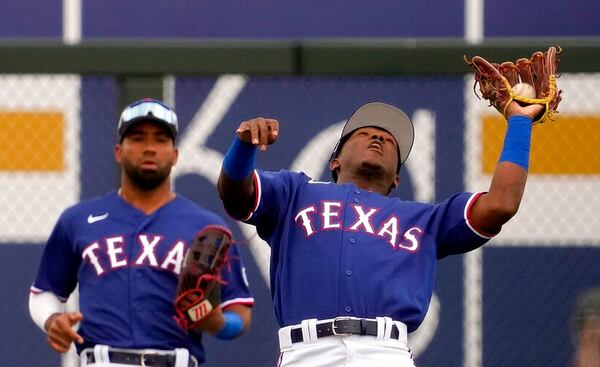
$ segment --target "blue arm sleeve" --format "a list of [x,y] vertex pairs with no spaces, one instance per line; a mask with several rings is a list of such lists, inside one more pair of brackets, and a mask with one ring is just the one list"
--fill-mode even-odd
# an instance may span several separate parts
[[257,151],[257,146],[255,145],[245,143],[240,140],[236,136],[223,161],[223,171],[231,178],[235,180],[242,180],[250,176],[255,167]]
[[529,117],[519,115],[511,117],[508,121],[508,126],[505,138],[503,150],[499,162],[507,161],[522,166],[524,169],[528,170],[532,125],[532,121]]
[[230,340],[235,338],[240,335],[243,330],[243,322],[241,318],[237,313],[233,312],[224,312],[223,314],[225,321],[223,328],[215,335],[217,338],[225,340]]

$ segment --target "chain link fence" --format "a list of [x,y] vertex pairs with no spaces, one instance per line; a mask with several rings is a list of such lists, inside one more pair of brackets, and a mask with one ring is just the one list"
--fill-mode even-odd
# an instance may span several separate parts
[[[569,322],[579,292],[600,284],[600,197],[600,159],[596,149],[600,140],[600,73],[566,73],[558,81],[564,97],[555,120],[534,127],[528,185],[519,214],[484,248],[456,260],[442,261],[435,298],[426,322],[410,340],[419,366],[457,365],[474,366],[514,365],[567,366],[574,346]],[[239,122],[255,116],[272,116],[282,121],[282,136],[269,157],[258,158],[264,169],[302,169],[314,178],[328,180],[327,159],[347,116],[359,105],[369,100],[384,100],[403,108],[414,120],[417,136],[414,149],[401,176],[401,186],[394,195],[422,201],[438,201],[459,190],[477,191],[486,190],[501,149],[506,124],[498,113],[473,94],[472,75],[393,77],[261,77],[226,75],[215,77],[174,77],[165,92],[178,112],[181,124],[180,163],[173,173],[176,190],[224,216],[214,186],[219,165]],[[80,200],[118,187],[118,170],[112,157],[119,109],[119,79],[114,76],[86,76],[59,74],[0,74],[0,181],[0,244],[43,244],[61,211]],[[268,350],[266,360],[274,362],[277,354],[275,338],[262,336],[276,333],[268,291],[257,284],[258,301],[253,322],[256,334],[239,342],[243,347],[237,356],[252,359],[257,350]],[[250,244],[245,252],[256,284],[262,279],[268,288],[268,248],[256,238],[253,230],[233,223],[238,236]],[[209,341],[209,363],[220,364],[227,357],[225,347]],[[460,352],[456,340],[462,340]]]

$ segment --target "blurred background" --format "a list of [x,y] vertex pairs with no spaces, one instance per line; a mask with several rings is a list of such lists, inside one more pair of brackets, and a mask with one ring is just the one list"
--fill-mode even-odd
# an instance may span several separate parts
[[[76,366],[78,361],[71,353],[62,357],[49,349],[44,335],[29,318],[27,299],[45,241],[62,210],[78,201],[112,190],[118,185],[118,171],[112,155],[119,111],[127,102],[143,97],[161,98],[175,107],[181,123],[180,160],[172,179],[177,192],[226,217],[214,188],[220,164],[239,122],[259,115],[281,120],[280,141],[258,160],[261,168],[303,170],[315,179],[330,180],[326,162],[346,118],[361,104],[375,99],[399,106],[414,120],[417,136],[413,152],[401,174],[401,187],[392,194],[405,199],[437,202],[458,191],[486,190],[503,141],[504,120],[473,93],[473,76],[462,56],[479,54],[493,61],[515,60],[557,44],[563,47],[558,83],[564,98],[553,121],[534,127],[530,177],[521,210],[500,235],[478,251],[440,261],[434,297],[425,324],[409,338],[418,366],[569,366],[573,357],[577,339],[572,319],[578,295],[600,285],[600,154],[600,2],[594,0],[537,2],[528,0],[446,2],[438,0],[403,1],[315,0],[200,1],[0,0],[0,207],[0,289],[4,299],[0,304],[0,364],[13,367]],[[228,344],[207,336],[208,366],[275,366],[278,354],[277,333],[268,285],[268,248],[249,227],[228,220],[240,242],[256,304],[250,333]],[[75,294],[68,307],[78,307]]]

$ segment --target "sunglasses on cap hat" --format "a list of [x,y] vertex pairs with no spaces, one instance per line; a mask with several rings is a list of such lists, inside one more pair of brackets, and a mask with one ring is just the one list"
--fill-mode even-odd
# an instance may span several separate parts
[[119,120],[118,127],[118,133],[121,140],[130,126],[139,121],[146,120],[155,121],[164,125],[169,131],[174,139],[176,138],[178,130],[178,120],[174,111],[168,106],[158,100],[147,98],[132,103],[124,109]]

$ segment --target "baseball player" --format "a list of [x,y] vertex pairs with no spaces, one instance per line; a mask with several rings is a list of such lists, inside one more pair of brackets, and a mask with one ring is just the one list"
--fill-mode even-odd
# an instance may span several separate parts
[[[240,335],[249,325],[253,300],[244,273],[243,265],[235,246],[230,247],[230,263],[222,269],[221,307],[215,307],[198,328],[186,333],[175,321],[174,301],[180,272],[186,251],[198,231],[207,225],[227,226],[222,218],[170,190],[171,167],[177,163],[178,153],[175,143],[178,131],[177,116],[173,110],[159,101],[145,98],[124,108],[118,126],[119,141],[113,153],[121,169],[120,189],[82,202],[65,210],[59,218],[45,247],[37,276],[30,291],[30,314],[35,323],[47,334],[50,347],[60,353],[66,352],[74,341],[80,356],[80,366],[168,366],[183,367],[194,366],[205,361],[205,352],[201,343],[203,331],[224,339],[231,339]],[[63,312],[63,304],[79,283],[79,312]]]
[[464,253],[482,246],[517,212],[526,182],[532,119],[543,109],[541,105],[521,106],[513,101],[507,110],[508,130],[503,157],[497,167],[488,192],[458,193],[438,204],[405,201],[387,196],[399,183],[398,173],[413,145],[413,124],[403,112],[388,104],[373,101],[358,108],[347,122],[330,161],[333,182],[318,182],[302,173],[286,171],[271,172],[255,169],[255,155],[275,142],[280,132],[278,120],[259,118],[241,122],[233,143],[225,157],[217,189],[230,216],[256,226],[258,233],[271,247],[270,281],[276,318],[279,323],[280,366],[414,366],[406,335],[417,329],[424,319],[433,291],[436,260],[454,254]]

